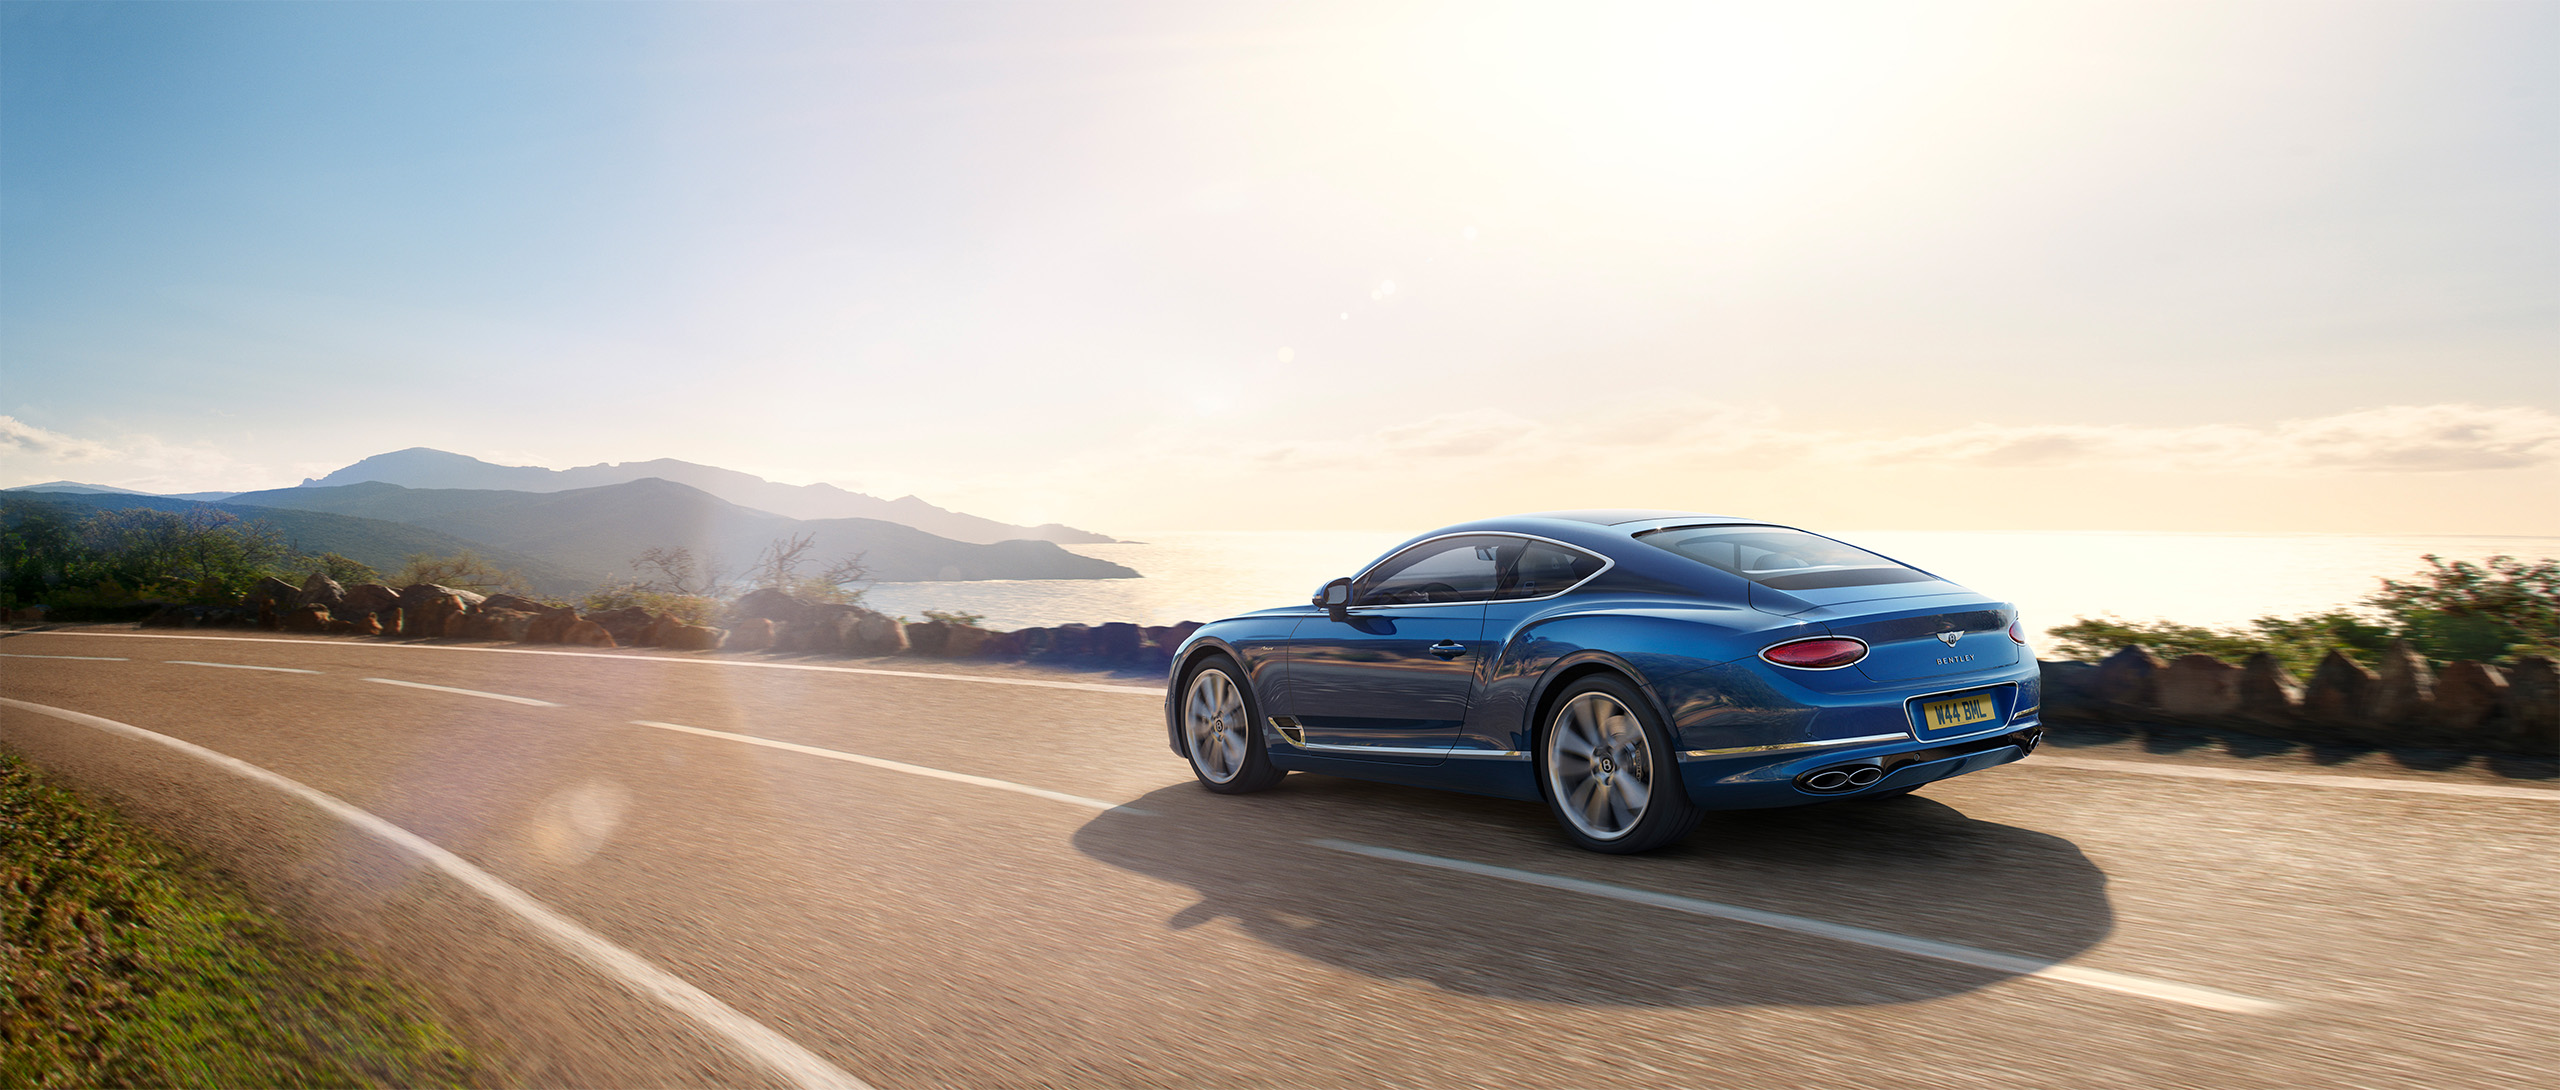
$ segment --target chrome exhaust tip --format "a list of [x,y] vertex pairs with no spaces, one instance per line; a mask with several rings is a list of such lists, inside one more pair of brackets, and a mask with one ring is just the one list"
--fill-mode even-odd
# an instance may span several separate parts
[[1884,773],[1880,767],[1872,766],[1863,766],[1847,773],[1845,778],[1848,784],[1855,787],[1864,787],[1874,784],[1882,778]]
[[1838,769],[1827,769],[1807,776],[1803,783],[1807,788],[1818,791],[1829,791],[1836,790],[1848,785],[1851,779],[1850,774]]

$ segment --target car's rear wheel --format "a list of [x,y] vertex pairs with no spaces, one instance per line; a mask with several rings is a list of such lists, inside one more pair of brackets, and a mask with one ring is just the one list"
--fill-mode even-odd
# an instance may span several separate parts
[[1276,785],[1286,773],[1271,764],[1258,723],[1258,706],[1241,670],[1233,660],[1217,654],[1194,666],[1185,678],[1180,711],[1185,752],[1201,785],[1216,793],[1248,793]]
[[1620,854],[1646,851],[1681,840],[1694,829],[1702,815],[1687,798],[1668,733],[1647,701],[1623,678],[1596,674],[1576,681],[1557,697],[1540,738],[1538,754],[1542,792],[1568,837],[1585,849]]

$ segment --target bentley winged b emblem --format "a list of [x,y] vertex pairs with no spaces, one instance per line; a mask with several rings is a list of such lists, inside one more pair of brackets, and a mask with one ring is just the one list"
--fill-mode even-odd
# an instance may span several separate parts
[[1963,634],[1961,631],[1949,631],[1937,633],[1935,638],[1945,645],[1951,647],[1955,645],[1961,638]]

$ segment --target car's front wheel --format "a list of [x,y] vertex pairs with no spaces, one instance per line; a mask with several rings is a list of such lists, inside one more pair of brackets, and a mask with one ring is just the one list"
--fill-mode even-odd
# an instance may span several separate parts
[[1681,840],[1695,828],[1702,814],[1687,799],[1669,737],[1650,705],[1627,681],[1608,675],[1594,675],[1575,682],[1558,697],[1541,736],[1538,754],[1543,794],[1568,836],[1582,848],[1621,855],[1649,850]]
[[1233,660],[1220,655],[1205,659],[1185,676],[1180,713],[1186,755],[1203,787],[1217,793],[1248,793],[1276,785],[1286,773],[1270,762],[1258,723],[1258,707],[1240,668]]

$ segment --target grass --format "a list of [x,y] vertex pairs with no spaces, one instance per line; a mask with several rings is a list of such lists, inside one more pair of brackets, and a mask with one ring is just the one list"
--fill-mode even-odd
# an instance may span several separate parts
[[415,995],[347,957],[317,948],[256,907],[236,885],[97,805],[48,783],[26,761],[0,752],[0,987],[0,1087],[181,1086],[460,1086],[483,1080],[477,1064]]

